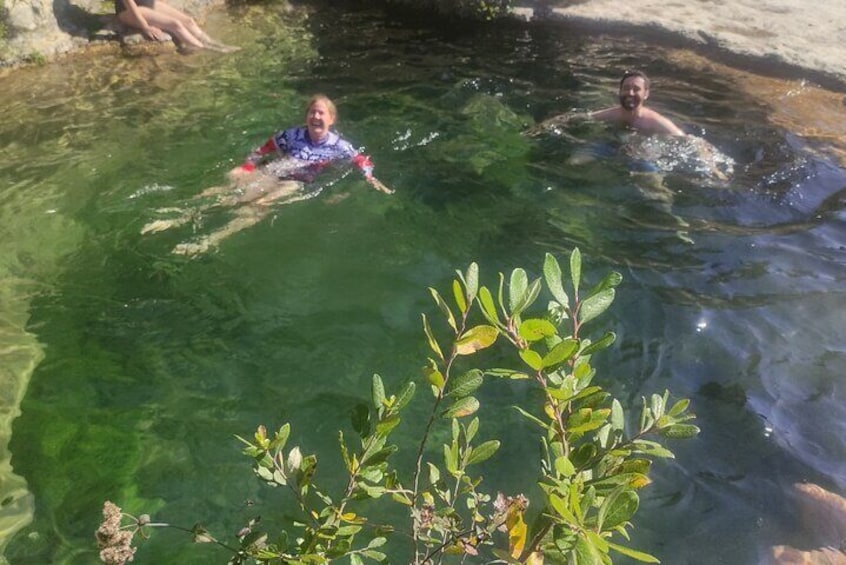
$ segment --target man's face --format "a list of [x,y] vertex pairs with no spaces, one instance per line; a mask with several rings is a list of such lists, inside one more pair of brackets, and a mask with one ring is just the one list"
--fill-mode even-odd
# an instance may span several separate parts
[[622,107],[628,111],[632,111],[643,105],[643,104],[650,94],[643,78],[638,76],[632,76],[625,79],[620,87],[619,96],[619,100]]

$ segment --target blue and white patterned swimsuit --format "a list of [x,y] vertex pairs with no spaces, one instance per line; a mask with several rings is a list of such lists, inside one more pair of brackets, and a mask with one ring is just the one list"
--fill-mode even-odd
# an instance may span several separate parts
[[311,181],[321,169],[333,162],[341,160],[349,160],[369,178],[372,176],[373,165],[368,157],[358,152],[350,143],[331,130],[322,141],[315,143],[309,137],[307,128],[300,126],[278,132],[263,145],[252,152],[242,167],[251,171],[267,160],[269,156],[284,156],[302,162],[303,166],[300,170],[287,173],[285,177],[297,180]]

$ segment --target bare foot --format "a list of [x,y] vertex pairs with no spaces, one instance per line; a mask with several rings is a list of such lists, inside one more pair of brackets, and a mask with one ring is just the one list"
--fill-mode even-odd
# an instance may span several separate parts
[[157,210],[157,213],[167,213],[178,212],[180,215],[174,218],[157,220],[150,222],[143,226],[140,232],[141,234],[156,233],[172,228],[181,226],[187,223],[193,219],[191,212],[177,208],[162,208]]
[[212,247],[210,243],[205,237],[195,242],[184,242],[176,245],[172,251],[173,254],[191,257],[205,253],[211,249]]

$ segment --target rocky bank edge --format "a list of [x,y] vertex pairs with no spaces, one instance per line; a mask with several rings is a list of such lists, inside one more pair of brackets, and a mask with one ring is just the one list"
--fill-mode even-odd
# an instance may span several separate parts
[[[570,23],[581,29],[650,36],[697,49],[725,63],[742,66],[752,65],[758,70],[769,70],[789,78],[804,78],[833,90],[846,92],[846,2],[842,0],[817,0],[812,7],[804,0],[639,0],[635,3],[616,0],[515,0],[514,15],[527,19],[555,19]],[[44,60],[98,41],[114,39],[118,36],[108,30],[99,33],[113,12],[111,0],[0,0],[0,26],[5,25],[7,41],[0,45],[0,66],[10,66],[33,60]],[[224,4],[226,0],[170,0],[172,4],[199,18],[212,7]]]
[[636,35],[647,35],[695,49],[721,62],[742,67],[752,66],[758,71],[768,71],[786,78],[805,79],[835,91],[846,91],[846,0],[817,0],[811,3],[806,0],[639,0],[635,2],[622,2],[618,0],[525,0],[513,11],[522,17],[529,19],[543,17],[570,22],[580,29]]

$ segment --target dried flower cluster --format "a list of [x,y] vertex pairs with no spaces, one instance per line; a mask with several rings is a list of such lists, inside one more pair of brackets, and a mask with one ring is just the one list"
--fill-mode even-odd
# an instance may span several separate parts
[[132,539],[138,528],[122,529],[121,520],[123,515],[121,508],[107,500],[103,507],[103,521],[96,532],[96,537],[100,551],[99,555],[102,562],[108,565],[121,565],[133,561],[136,548],[131,547]]

